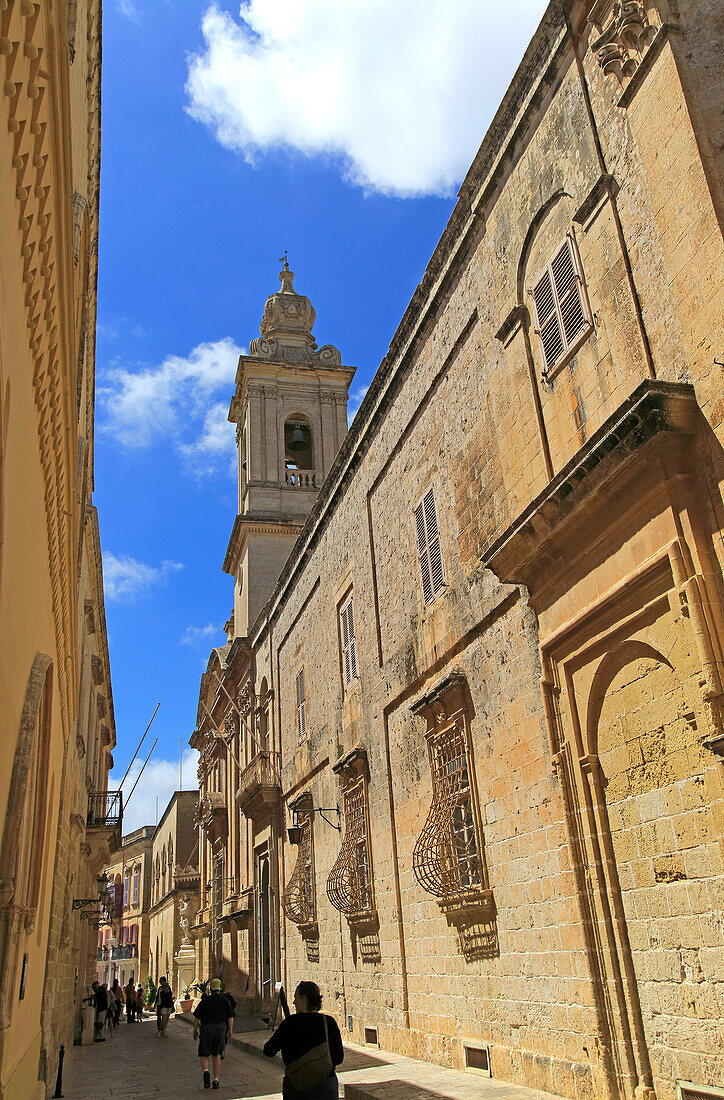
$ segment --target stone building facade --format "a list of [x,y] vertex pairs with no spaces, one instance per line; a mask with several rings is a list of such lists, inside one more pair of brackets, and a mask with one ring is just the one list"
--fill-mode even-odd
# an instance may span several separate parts
[[0,127],[0,285],[0,727],[0,1087],[0,1096],[16,1100],[45,1095],[45,1082],[55,1078],[60,1045],[72,1043],[80,1017],[80,1002],[95,971],[100,870],[120,841],[121,802],[106,791],[115,731],[104,609],[98,519],[93,503],[94,364],[100,139],[101,1],[9,0],[0,9],[0,71],[2,75],[2,123]]
[[110,984],[117,978],[124,987],[130,978],[138,985],[151,972],[149,959],[150,943],[150,912],[152,895],[154,826],[144,826],[123,837],[118,856],[103,869],[109,881],[110,902],[107,919],[100,922],[98,933],[97,978]]
[[[724,1083],[724,798],[723,436],[722,287],[721,7],[705,2],[599,0],[550,4],[460,190],[458,202],[369,391],[321,486],[301,481],[309,514],[273,584],[287,529],[281,463],[257,487],[265,509],[246,507],[260,466],[247,444],[254,434],[294,469],[293,437],[313,469],[328,429],[311,419],[288,433],[286,411],[302,410],[296,386],[323,394],[306,301],[268,299],[259,340],[241,361],[229,417],[240,426],[240,504],[225,566],[235,577],[235,608],[226,645],[212,653],[201,687],[195,744],[200,750],[201,907],[195,927],[198,966],[265,1003],[276,981],[318,980],[328,1008],[354,1039],[569,1096],[661,1100],[708,1095]],[[251,537],[281,539],[255,592],[239,567]],[[250,382],[257,356],[275,372],[270,394]],[[280,312],[295,319],[291,332],[267,333]]]
[[177,956],[184,935],[179,921],[184,899],[189,893],[196,894],[198,886],[198,834],[196,826],[197,791],[177,791],[172,796],[154,833],[151,855],[152,866],[149,917],[148,971],[157,983],[160,976],[166,976],[176,997],[180,996]]

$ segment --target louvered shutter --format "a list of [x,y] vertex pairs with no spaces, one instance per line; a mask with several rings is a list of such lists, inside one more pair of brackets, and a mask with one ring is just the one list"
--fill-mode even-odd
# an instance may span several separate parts
[[536,312],[537,330],[541,342],[546,370],[550,369],[559,361],[590,322],[584,302],[582,284],[577,268],[573,241],[569,236],[545,270],[532,292]]
[[559,303],[564,335],[567,345],[570,345],[586,324],[586,318],[584,313],[579,282],[572,250],[573,246],[571,240],[567,239],[563,247],[552,261],[551,266],[557,298]]
[[427,603],[432,599],[432,586],[425,534],[424,501],[415,508],[415,517],[417,541],[422,583],[424,601]]
[[356,650],[356,640],[353,601],[351,598],[347,606],[349,641],[349,655],[351,679],[350,682],[354,681],[358,676],[358,672]]
[[358,676],[357,663],[355,630],[353,604],[353,599],[351,596],[340,610],[340,621],[342,645],[342,657],[344,684],[347,689]]
[[297,699],[297,718],[298,736],[299,742],[303,740],[306,734],[306,698],[305,691],[304,670],[302,669],[298,674],[296,679]]
[[551,367],[561,356],[564,350],[564,344],[557,312],[552,280],[550,272],[546,270],[545,274],[533,290],[533,296],[536,309],[538,325],[538,333],[542,344],[546,368]]
[[434,489],[430,488],[415,510],[416,532],[420,565],[424,600],[428,604],[444,586],[445,582],[434,495]]

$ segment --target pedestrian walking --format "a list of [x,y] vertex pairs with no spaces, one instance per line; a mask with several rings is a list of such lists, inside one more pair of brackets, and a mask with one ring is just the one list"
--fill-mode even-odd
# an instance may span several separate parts
[[112,1012],[112,1025],[115,1029],[118,1025],[123,1005],[123,993],[122,988],[117,978],[115,978],[109,992],[109,1017]]
[[143,1020],[143,1012],[145,1005],[145,993],[141,984],[139,984],[136,990],[136,1018],[139,1022]]
[[[234,1012],[228,999],[221,992],[221,981],[217,978],[210,981],[208,996],[203,996],[194,1010],[194,1039],[199,1039],[198,1054],[203,1074],[204,1088],[218,1089],[222,1053],[228,1036],[233,1035],[233,1024]],[[213,1082],[209,1070],[209,1058],[212,1058]]]
[[125,988],[126,1019],[128,1023],[134,1022],[136,1015],[136,996],[135,987],[131,978]]
[[108,1008],[108,991],[104,983],[102,986],[97,980],[92,983],[93,994],[88,997],[83,999],[84,1003],[92,1004],[95,1010],[94,1027],[94,1037],[93,1042],[101,1042],[106,1040],[103,1034]]
[[[229,990],[223,990],[223,995],[229,1003],[232,1010],[232,1018],[235,1018],[236,1014],[236,1005],[237,1003],[235,998]],[[222,1061],[224,1058],[224,1050],[222,1050],[221,1057]],[[228,1043],[229,1035],[227,1034],[225,1045]]]
[[156,999],[157,1025],[157,1037],[166,1037],[166,1030],[170,1016],[174,1003],[172,990],[165,977],[161,977],[159,981],[159,987]]
[[340,1031],[334,1018],[320,1012],[322,997],[318,986],[312,981],[302,981],[297,987],[294,997],[295,1014],[285,1018],[263,1048],[264,1054],[271,1057],[281,1050],[285,1073],[282,1084],[282,1100],[339,1100],[339,1086],[335,1067],[345,1059]]

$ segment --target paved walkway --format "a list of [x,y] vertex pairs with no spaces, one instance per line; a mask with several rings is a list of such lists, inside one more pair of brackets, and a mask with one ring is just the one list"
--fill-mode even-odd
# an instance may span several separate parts
[[[66,1100],[180,1100],[200,1094],[225,1100],[280,1100],[283,1067],[279,1058],[266,1059],[260,1051],[270,1032],[262,1031],[243,1032],[228,1046],[221,1073],[221,1088],[216,1092],[204,1090],[189,1019],[172,1017],[166,1039],[156,1039],[155,1018],[133,1025],[121,1023],[111,1039],[102,1044],[73,1048],[67,1061],[63,1092]],[[340,1081],[349,1100],[557,1100],[549,1094],[440,1067],[386,1052],[374,1050],[345,1042],[345,1061],[340,1070]]]
[[[155,1017],[136,1024],[120,1023],[113,1036],[104,1043],[72,1048],[64,1074],[63,1093],[66,1100],[179,1100],[200,1095],[221,1100],[280,1100],[283,1068],[272,1060],[262,1061],[234,1048],[228,1048],[222,1066],[219,1091],[203,1090],[202,1076],[191,1026],[172,1017],[165,1039],[156,1039]],[[53,1087],[47,1094],[52,1097]]]

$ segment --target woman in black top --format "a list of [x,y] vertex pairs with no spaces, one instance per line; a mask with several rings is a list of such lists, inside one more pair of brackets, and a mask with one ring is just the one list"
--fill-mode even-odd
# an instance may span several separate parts
[[[326,1019],[329,1049],[333,1068],[342,1063],[344,1055],[340,1031],[334,1018],[320,1013],[322,997],[319,988],[314,982],[304,981],[298,985],[294,997],[295,1015],[290,1016],[283,1021],[263,1048],[264,1054],[271,1057],[281,1050],[282,1058],[285,1065],[296,1060],[309,1050],[325,1042],[325,1029],[324,1024]],[[339,1094],[338,1079],[334,1068],[329,1076],[312,1090],[302,1093],[296,1092],[286,1074],[283,1080],[282,1100],[338,1100]]]

